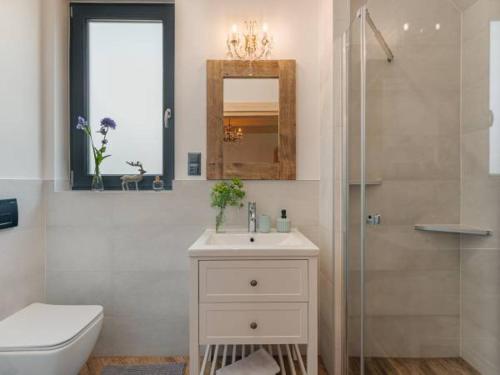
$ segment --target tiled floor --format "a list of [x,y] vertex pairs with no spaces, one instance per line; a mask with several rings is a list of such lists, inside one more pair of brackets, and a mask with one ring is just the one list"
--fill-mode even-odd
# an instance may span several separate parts
[[[93,357],[88,362],[85,368],[80,373],[80,375],[100,375],[103,368],[108,365],[140,364],[176,363],[188,363],[188,357]],[[328,375],[327,371],[320,362],[319,375]],[[189,371],[186,367],[185,375],[189,375]]]

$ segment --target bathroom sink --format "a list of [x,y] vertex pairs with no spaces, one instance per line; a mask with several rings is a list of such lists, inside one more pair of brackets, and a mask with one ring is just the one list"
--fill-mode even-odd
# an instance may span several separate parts
[[248,255],[271,256],[287,254],[298,256],[305,255],[316,255],[320,250],[306,237],[298,230],[294,229],[289,233],[280,233],[276,232],[266,233],[251,233],[241,230],[230,231],[223,233],[217,233],[212,229],[207,229],[189,249],[189,256],[236,255]]

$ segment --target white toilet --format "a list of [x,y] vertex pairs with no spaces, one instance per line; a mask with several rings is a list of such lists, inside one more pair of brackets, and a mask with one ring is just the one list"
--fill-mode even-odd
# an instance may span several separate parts
[[0,322],[0,375],[77,375],[92,352],[102,327],[103,317],[103,306],[63,306],[35,303],[7,318]]

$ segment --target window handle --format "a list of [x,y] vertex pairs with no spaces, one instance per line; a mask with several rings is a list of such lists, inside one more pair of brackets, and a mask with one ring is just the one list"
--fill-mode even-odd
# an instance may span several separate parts
[[169,127],[169,120],[171,119],[172,115],[172,110],[169,108],[167,108],[164,114],[164,128],[168,129]]

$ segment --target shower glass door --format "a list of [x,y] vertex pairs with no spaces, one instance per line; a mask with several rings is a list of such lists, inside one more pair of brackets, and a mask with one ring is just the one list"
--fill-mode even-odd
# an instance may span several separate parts
[[348,79],[344,86],[347,92],[343,94],[346,99],[344,105],[344,111],[347,115],[345,119],[345,131],[347,135],[347,143],[345,147],[345,156],[348,160],[347,177],[345,182],[348,200],[347,206],[348,211],[347,222],[348,233],[346,246],[347,290],[346,296],[347,300],[347,309],[346,314],[347,324],[346,347],[347,355],[346,362],[349,369],[349,375],[361,375],[363,362],[363,333],[364,329],[363,310],[363,284],[362,261],[363,247],[362,240],[365,228],[363,224],[361,208],[361,199],[365,194],[365,185],[362,170],[362,162],[365,142],[362,138],[362,116],[363,112],[362,91],[362,67],[363,63],[362,42],[363,34],[361,17],[354,16],[352,24],[344,37],[344,67],[344,79]]
[[461,354],[461,322],[461,237],[457,234],[416,231],[423,226],[456,225],[461,223],[460,106],[461,62],[461,13],[447,0],[370,0],[352,18],[352,23],[345,37],[347,77],[345,110],[347,114],[345,125],[348,136],[346,157],[349,165],[345,183],[348,192],[347,275],[347,359],[349,375],[450,375],[455,374],[478,375]]

